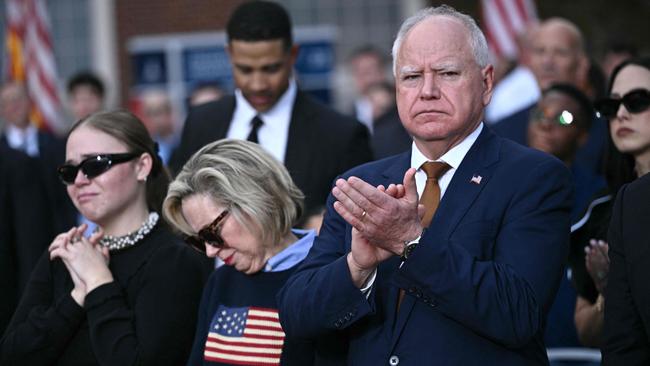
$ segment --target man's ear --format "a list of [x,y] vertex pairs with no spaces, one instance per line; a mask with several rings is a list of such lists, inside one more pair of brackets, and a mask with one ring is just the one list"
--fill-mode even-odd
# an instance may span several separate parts
[[491,99],[492,94],[494,85],[494,69],[493,65],[489,64],[481,70],[481,74],[483,79],[484,92],[483,95],[483,101],[484,107],[488,105]]
[[289,52],[289,56],[292,67],[295,63],[296,62],[299,50],[299,46],[295,44],[293,45],[292,45],[288,52]]

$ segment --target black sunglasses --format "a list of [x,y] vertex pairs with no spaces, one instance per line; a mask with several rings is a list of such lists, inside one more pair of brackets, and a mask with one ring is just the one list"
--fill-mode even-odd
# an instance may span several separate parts
[[203,253],[206,253],[206,244],[216,248],[221,248],[224,246],[225,242],[221,235],[221,228],[224,221],[229,212],[225,209],[213,222],[207,225],[199,231],[197,235],[185,237],[185,241],[195,249]]
[[99,176],[110,169],[114,165],[129,161],[139,156],[141,154],[133,153],[118,153],[114,154],[100,154],[86,158],[77,165],[67,164],[61,166],[56,170],[60,179],[64,184],[69,185],[73,184],[78,174],[79,170],[89,179]]
[[615,118],[621,104],[623,104],[629,113],[640,113],[646,110],[650,107],[650,90],[644,89],[634,89],[626,94],[621,98],[604,98],[595,102],[595,107],[599,114],[607,119],[611,119]]

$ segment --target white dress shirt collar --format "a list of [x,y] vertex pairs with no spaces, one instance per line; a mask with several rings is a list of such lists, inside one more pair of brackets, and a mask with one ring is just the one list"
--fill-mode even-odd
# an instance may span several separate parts
[[[481,122],[477,128],[458,144],[441,156],[437,161],[446,163],[452,167],[438,180],[442,198],[453,176],[466,155],[477,139],[483,128],[483,122]],[[429,160],[417,147],[414,141],[412,145],[411,163],[411,167],[417,169],[416,176],[416,186],[418,191],[418,195],[421,196],[426,180],[426,173],[420,167]]]
[[291,78],[287,89],[274,106],[264,113],[258,113],[250,104],[239,89],[235,90],[236,105],[227,135],[227,138],[246,139],[251,129],[250,123],[254,116],[258,115],[264,123],[258,130],[258,138],[259,144],[272,154],[279,161],[284,162],[292,113],[297,93],[297,85],[295,80]]
[[6,129],[6,136],[8,144],[11,148],[25,152],[29,156],[35,157],[39,156],[38,135],[38,131],[36,127],[31,124],[25,129],[21,129],[11,124],[7,124]]

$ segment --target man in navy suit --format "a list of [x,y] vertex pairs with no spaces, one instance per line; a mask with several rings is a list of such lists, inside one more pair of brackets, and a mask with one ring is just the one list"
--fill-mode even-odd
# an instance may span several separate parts
[[[490,100],[493,83],[493,67],[489,65],[485,38],[473,19],[446,6],[422,10],[404,22],[392,47],[399,116],[414,140],[411,151],[352,169],[337,181],[329,198],[323,226],[310,253],[279,294],[281,324],[288,335],[310,339],[337,332],[348,343],[347,363],[353,365],[515,365],[548,363],[543,340],[546,314],[556,292],[567,252],[572,192],[571,174],[559,160],[497,136],[482,124],[483,110]],[[421,222],[434,206],[417,201],[430,187],[422,164],[430,161],[448,165],[446,172],[437,178],[441,200],[429,225]]]
[[204,104],[191,110],[186,121],[179,146],[172,157],[170,164],[173,171],[178,172],[190,156],[206,144],[222,138],[239,138],[257,142],[286,166],[293,180],[305,195],[305,206],[308,211],[324,205],[332,182],[336,176],[356,165],[372,160],[368,131],[362,124],[350,117],[346,117],[313,99],[299,88],[293,76],[293,69],[298,53],[298,47],[293,42],[290,17],[278,3],[266,1],[251,1],[243,4],[234,11],[227,24],[228,51],[236,87],[235,96],[225,96],[218,101]]

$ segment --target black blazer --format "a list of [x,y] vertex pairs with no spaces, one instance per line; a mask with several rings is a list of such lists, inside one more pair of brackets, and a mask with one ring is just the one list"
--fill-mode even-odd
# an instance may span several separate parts
[[0,291],[5,299],[0,310],[0,333],[4,329],[38,259],[57,234],[72,227],[76,220],[76,212],[66,193],[65,188],[56,178],[56,167],[64,162],[64,146],[62,141],[49,134],[40,132],[38,137],[39,145],[39,158],[32,158],[20,151],[10,148],[4,135],[0,137]]
[[603,365],[650,365],[650,275],[650,237],[648,229],[650,222],[650,173],[625,186],[618,192],[608,233],[610,265],[608,284],[605,293],[605,312],[603,356]]
[[[343,115],[316,101],[303,92],[298,90],[292,113],[284,163],[296,184],[305,195],[305,208],[309,210],[324,205],[335,177],[354,166],[359,165],[372,159],[368,132],[365,126],[354,119]],[[174,172],[178,172],[189,158],[204,145],[226,137],[235,108],[235,96],[227,96],[218,101],[205,104],[192,109],[186,119],[180,144],[170,162],[170,166]]]

